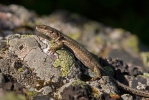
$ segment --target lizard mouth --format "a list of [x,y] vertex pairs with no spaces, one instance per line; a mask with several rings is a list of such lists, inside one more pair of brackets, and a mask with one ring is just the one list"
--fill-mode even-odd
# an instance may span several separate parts
[[40,32],[45,34],[46,36],[48,33],[52,33],[53,31],[54,30],[50,27],[45,25],[36,25],[36,30],[38,30]]

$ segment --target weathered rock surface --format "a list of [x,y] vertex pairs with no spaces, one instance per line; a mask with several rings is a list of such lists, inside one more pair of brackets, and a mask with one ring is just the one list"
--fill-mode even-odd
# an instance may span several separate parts
[[[109,78],[108,76],[103,76],[105,83],[104,85],[102,80],[91,81],[90,79],[95,76],[95,73],[83,65],[80,61],[76,59],[72,52],[69,49],[65,48],[58,50],[54,53],[48,51],[51,46],[57,45],[52,43],[47,40],[35,35],[36,34],[42,34],[35,31],[35,24],[42,24],[49,25],[56,28],[66,34],[80,43],[90,51],[101,57],[97,58],[99,62],[106,70],[112,74],[114,78],[125,84],[137,89],[144,90],[149,90],[149,84],[148,75],[147,71],[149,66],[148,61],[148,48],[144,47],[140,42],[138,38],[127,31],[122,29],[114,28],[107,27],[100,23],[77,15],[78,14],[72,14],[66,11],[58,11],[51,14],[49,16],[39,17],[34,13],[28,10],[21,6],[13,5],[8,6],[0,5],[0,67],[1,71],[0,76],[0,97],[6,97],[11,95],[18,100],[30,99],[39,100],[41,99],[46,100],[50,99],[51,100],[61,99],[65,100],[80,99],[86,100],[111,99],[111,100],[120,98],[125,100],[126,99],[134,100],[134,98],[139,99],[143,98],[138,96],[132,95],[127,95],[125,91],[120,90]],[[12,91],[13,93],[8,94],[8,91]]]

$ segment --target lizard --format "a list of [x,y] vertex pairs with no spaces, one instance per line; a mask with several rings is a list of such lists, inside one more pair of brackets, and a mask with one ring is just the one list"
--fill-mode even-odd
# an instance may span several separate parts
[[51,49],[53,53],[54,52],[58,49],[64,46],[66,46],[71,49],[74,53],[75,56],[87,67],[92,71],[96,73],[96,77],[92,78],[94,79],[101,78],[101,71],[102,71],[108,76],[109,76],[112,81],[116,84],[117,84],[117,86],[124,90],[136,95],[144,97],[149,97],[149,92],[147,92],[135,89],[123,84],[114,78],[113,77],[112,75],[105,70],[91,54],[88,50],[76,41],[64,34],[58,30],[49,26],[45,25],[36,25],[36,30],[40,32],[49,37],[52,41],[57,43],[58,45],[55,47],[50,48],[50,51]]

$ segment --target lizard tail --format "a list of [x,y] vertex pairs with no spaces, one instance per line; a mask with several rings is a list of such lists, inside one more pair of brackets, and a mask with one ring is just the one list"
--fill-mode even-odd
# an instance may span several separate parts
[[128,86],[123,84],[116,80],[112,77],[110,76],[111,79],[121,88],[127,91],[137,95],[145,97],[149,97],[149,92],[142,91],[140,90],[134,89]]
[[138,96],[149,97],[149,92],[142,91],[137,89],[134,89],[128,86],[123,84],[112,77],[113,76],[109,74],[111,73],[106,72],[101,66],[100,69],[102,69],[104,72],[105,73],[109,76],[114,83],[118,85],[117,86],[126,91],[130,92],[130,93],[138,95]]

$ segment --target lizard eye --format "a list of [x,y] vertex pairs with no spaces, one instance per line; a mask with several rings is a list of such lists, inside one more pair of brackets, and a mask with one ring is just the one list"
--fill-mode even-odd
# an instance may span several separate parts
[[56,38],[57,37],[57,33],[56,30],[52,29],[50,30],[51,36],[51,37]]

